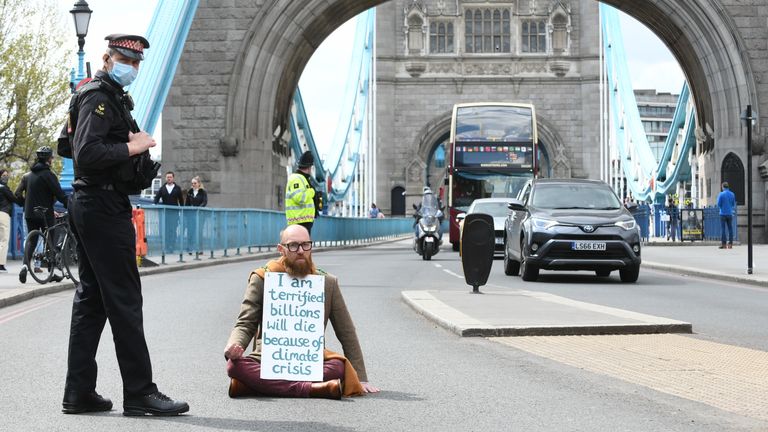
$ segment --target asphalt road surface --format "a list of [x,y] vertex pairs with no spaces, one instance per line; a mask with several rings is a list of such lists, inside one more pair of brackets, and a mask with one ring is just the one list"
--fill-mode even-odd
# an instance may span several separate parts
[[[337,401],[313,399],[251,398],[233,400],[228,397],[223,348],[237,314],[249,272],[264,263],[258,261],[143,277],[145,328],[156,380],[161,392],[190,402],[190,414],[171,418],[130,418],[122,416],[122,389],[110,332],[105,330],[99,350],[99,392],[116,402],[112,412],[89,415],[65,415],[60,413],[64,379],[72,293],[62,293],[39,298],[0,310],[0,384],[0,430],[5,431],[218,431],[508,431],[686,431],[767,430],[768,423],[539,356],[482,338],[459,338],[413,312],[399,297],[402,290],[441,289],[470,290],[462,281],[458,255],[446,248],[430,262],[422,261],[404,241],[364,248],[318,253],[313,257],[320,267],[339,276],[345,299],[357,326],[371,382],[383,389],[379,394]],[[501,261],[496,261],[488,285],[494,289],[515,288],[540,290],[579,300],[692,322],[699,338],[768,351],[768,291],[642,270],[638,284],[621,284],[616,274],[604,280],[582,272],[566,275],[544,272],[540,282],[531,284],[503,275]],[[340,349],[328,329],[329,349]]]

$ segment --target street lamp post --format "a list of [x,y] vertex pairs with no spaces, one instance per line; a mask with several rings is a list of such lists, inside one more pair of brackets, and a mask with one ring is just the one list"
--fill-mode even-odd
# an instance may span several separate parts
[[751,105],[747,105],[746,110],[742,118],[745,122],[747,129],[747,190],[746,194],[747,202],[747,237],[748,243],[747,247],[748,251],[747,264],[747,274],[753,274],[753,252],[752,229],[753,222],[752,219],[752,133],[753,121],[754,119]]
[[[78,53],[78,64],[77,75],[73,69],[70,75],[71,80],[70,84],[71,92],[75,92],[77,84],[86,77],[84,63],[85,54],[83,49],[88,31],[92,11],[89,7],[87,1],[80,0],[75,3],[73,8],[70,12],[73,17],[79,48]],[[74,180],[73,160],[68,158],[63,158],[63,168],[60,178],[60,182],[63,190],[68,193],[73,189],[71,185]],[[87,74],[90,78],[90,69]]]
[[83,49],[88,31],[90,19],[92,12],[85,0],[80,0],[75,3],[73,9],[69,11],[73,16],[79,49],[78,54],[78,71],[72,87],[74,93],[75,86],[78,82],[85,78],[84,65],[84,56],[85,54]]

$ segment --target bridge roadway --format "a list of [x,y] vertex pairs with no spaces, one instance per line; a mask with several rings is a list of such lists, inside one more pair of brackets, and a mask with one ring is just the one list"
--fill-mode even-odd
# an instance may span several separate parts
[[[766,382],[768,375],[768,290],[763,287],[644,269],[637,284],[620,284],[617,274],[606,280],[582,273],[544,273],[540,282],[531,284],[503,274],[500,262],[496,260],[485,296],[471,296],[460,278],[461,269],[457,254],[444,250],[430,262],[422,261],[403,240],[363,248],[316,251],[315,262],[338,277],[361,338],[370,380],[384,390],[380,394],[340,401],[261,398],[231,400],[226,395],[227,380],[221,352],[236,315],[248,272],[264,262],[263,257],[221,265],[143,276],[146,330],[157,383],[162,391],[191,403],[190,415],[172,418],[138,419],[121,417],[121,386],[109,330],[105,332],[98,355],[100,370],[98,390],[116,403],[113,412],[94,415],[67,416],[59,413],[65,369],[71,290],[46,295],[0,309],[0,378],[1,430],[194,430],[314,430],[319,431],[398,430],[590,430],[764,430],[768,428]],[[615,335],[607,336],[460,337],[418,314],[403,299],[403,291],[429,292],[480,321],[485,318],[470,306],[474,300],[531,293],[563,302],[577,302],[692,323],[694,334]],[[724,267],[744,250],[722,251],[713,248],[645,248],[648,255],[711,256],[708,261],[693,259],[700,269]],[[490,302],[488,315],[503,316],[497,307],[504,302]],[[339,345],[328,331],[330,349]],[[16,274],[2,276],[3,283]]]

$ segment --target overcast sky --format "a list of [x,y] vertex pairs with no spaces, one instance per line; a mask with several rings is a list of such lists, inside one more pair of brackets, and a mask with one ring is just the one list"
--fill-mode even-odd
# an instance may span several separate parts
[[[329,36],[312,57],[301,78],[300,85],[315,140],[321,149],[332,141],[338,121],[338,103],[343,97],[355,26],[351,20]],[[656,89],[661,92],[679,93],[684,81],[683,75],[677,62],[663,43],[643,25],[620,12],[624,41],[634,88],[639,89]],[[125,33],[145,35],[158,0],[86,0],[93,12],[85,47],[86,60],[90,61],[93,73],[101,67],[101,56],[106,48],[105,36],[112,33]],[[69,10],[73,7],[75,0],[56,0],[61,6],[61,12],[69,24],[72,36],[70,46],[78,47]],[[76,66],[76,55],[72,59],[72,66]],[[155,134],[160,141],[158,127]],[[152,56],[151,47],[147,54]]]

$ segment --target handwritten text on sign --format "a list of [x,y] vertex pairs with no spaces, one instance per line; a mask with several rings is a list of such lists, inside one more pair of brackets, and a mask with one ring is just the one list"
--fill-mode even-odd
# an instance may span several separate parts
[[261,379],[277,379],[295,381],[323,381],[324,318],[324,293],[325,277],[320,275],[310,275],[302,279],[294,278],[285,273],[267,271],[265,275],[262,344],[262,356]]

